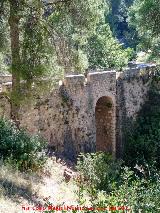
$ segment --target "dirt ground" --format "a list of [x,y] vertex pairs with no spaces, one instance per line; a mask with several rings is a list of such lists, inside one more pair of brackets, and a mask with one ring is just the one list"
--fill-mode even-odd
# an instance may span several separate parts
[[73,169],[73,165],[68,165],[63,161],[58,160],[57,163],[55,156],[48,159],[42,172],[38,174],[29,174],[21,173],[18,171],[8,167],[1,165],[0,168],[0,213],[24,213],[43,212],[45,211],[35,210],[40,204],[43,207],[50,205],[55,206],[60,205],[58,206],[71,205],[76,206],[78,197],[76,192],[78,189],[75,182],[72,177],[69,182],[65,177],[64,172],[66,170],[72,171],[72,174],[76,174]]

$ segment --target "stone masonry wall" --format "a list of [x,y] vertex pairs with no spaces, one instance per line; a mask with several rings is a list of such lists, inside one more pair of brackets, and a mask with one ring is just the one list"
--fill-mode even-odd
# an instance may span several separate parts
[[[79,152],[92,152],[96,151],[96,137],[95,114],[96,103],[100,97],[105,96],[110,97],[114,103],[113,114],[114,119],[113,126],[113,137],[112,152],[115,156],[115,125],[116,92],[116,71],[111,71],[109,72],[98,72],[88,74],[87,79],[82,75],[66,76],[64,80],[63,85],[56,89],[46,96],[40,99],[37,99],[36,104],[29,107],[28,105],[22,107],[20,114],[20,125],[25,128],[31,133],[39,133],[45,138],[49,141],[49,145],[59,154],[62,154],[71,159],[75,159],[75,158]],[[9,117],[10,108],[6,98],[1,97],[0,106],[1,109],[0,114]]]
[[[63,155],[72,160],[76,158],[77,154],[81,152],[96,152],[96,140],[101,140],[96,138],[96,132],[101,122],[105,125],[104,131],[108,132],[110,128],[110,134],[105,144],[105,139],[101,146],[106,150],[111,150],[113,155],[121,156],[123,151],[123,144],[124,136],[123,132],[128,118],[134,119],[143,104],[147,98],[147,94],[150,87],[151,78],[149,77],[154,68],[149,67],[141,69],[130,69],[123,73],[116,73],[116,71],[106,71],[89,73],[86,78],[82,75],[70,75],[65,77],[63,84],[46,95],[41,98],[37,98],[36,102],[30,106],[26,105],[21,108],[20,115],[20,125],[28,130],[32,134],[38,133],[48,140],[50,148],[59,155]],[[10,105],[7,98],[0,96],[0,115],[9,118],[10,116]],[[103,111],[108,108],[102,107],[96,108],[97,104],[102,97],[108,98],[112,104],[111,110]],[[3,78],[0,78],[0,82],[3,90],[11,83],[7,82],[3,83]],[[96,109],[103,112],[96,122]],[[103,115],[110,117],[103,121]]]
[[131,122],[136,119],[138,113],[148,97],[148,93],[150,89],[153,77],[157,74],[156,73],[158,66],[152,65],[154,66],[145,66],[136,68],[128,69],[125,72],[121,73],[117,73],[117,110],[117,129],[116,127],[117,133],[117,140],[116,138],[117,144],[116,148],[117,152],[117,156],[122,156],[125,140],[127,143],[127,138],[125,138],[125,133],[130,127],[130,122]]

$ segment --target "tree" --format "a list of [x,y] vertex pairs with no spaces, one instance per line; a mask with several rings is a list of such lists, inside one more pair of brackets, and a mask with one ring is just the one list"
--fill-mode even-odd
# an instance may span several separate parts
[[[11,67],[12,71],[12,91],[14,95],[20,92],[20,68],[21,64],[20,55],[20,40],[19,36],[20,32],[19,27],[20,18],[21,18],[19,14],[20,6],[19,2],[16,0],[10,0],[10,14],[8,22],[10,27],[10,31],[11,47],[11,53],[12,63]],[[11,118],[15,121],[17,122],[18,116],[19,105],[14,101],[11,106]]]
[[144,51],[151,50],[151,54],[149,56],[147,60],[159,60],[160,48],[159,43],[160,37],[160,28],[159,24],[160,18],[160,5],[158,0],[135,0],[135,1],[132,7],[130,8],[129,13],[129,19],[130,25],[137,29],[140,39],[140,41],[138,47],[139,49]]
[[88,57],[90,67],[107,68],[116,68],[120,70],[127,65],[129,57],[131,56],[132,51],[130,48],[126,49],[124,49],[120,43],[119,44],[118,40],[113,37],[112,33],[108,24],[102,24],[98,26],[96,31],[95,34],[90,37],[89,40],[87,47]]
[[[52,43],[57,43],[56,47],[56,51],[58,54],[59,64],[61,64],[65,67],[65,71],[69,73],[77,71],[77,73],[84,71],[84,69],[89,67],[106,68],[121,68],[127,64],[130,53],[130,50],[125,50],[113,36],[108,23],[105,18],[109,11],[109,5],[108,1],[105,3],[97,0],[95,5],[90,6],[91,2],[90,0],[86,6],[86,2],[81,1],[81,3],[76,2],[78,6],[75,9],[72,4],[68,7],[67,14],[65,7],[63,13],[60,13],[59,7],[57,10],[50,18],[50,25],[53,26],[53,34],[52,32],[54,42]],[[83,15],[78,11],[87,11]],[[94,14],[96,10],[97,15],[97,19],[95,19]],[[87,19],[89,24],[84,28]],[[75,14],[80,14],[75,20]],[[77,26],[74,29],[73,26]],[[66,23],[70,23],[69,25]]]
[[34,81],[36,84],[36,80],[45,76],[62,75],[65,73],[77,73],[84,72],[88,66],[106,67],[121,67],[127,63],[128,57],[128,50],[126,51],[122,48],[118,41],[114,39],[109,27],[108,23],[105,23],[109,8],[109,0],[88,0],[84,1],[74,0],[7,0],[1,0],[0,5],[0,20],[1,24],[0,28],[1,42],[0,46],[4,53],[6,49],[4,42],[8,43],[10,47],[8,53],[11,64],[10,70],[12,74],[11,113],[12,119],[18,124],[19,121],[20,99],[24,97],[24,82],[22,85],[20,80],[25,80],[25,91],[29,91],[32,87]]
[[[22,91],[21,79],[24,79],[31,86],[35,78],[46,75],[50,57],[51,53],[55,50],[58,64],[66,68],[70,64],[74,63],[74,67],[77,66],[77,60],[79,63],[79,55],[80,51],[79,47],[81,42],[80,38],[86,34],[86,38],[89,34],[89,32],[93,31],[97,23],[102,18],[104,11],[103,9],[105,5],[103,0],[89,0],[85,1],[71,0],[55,0],[51,1],[31,0],[30,1],[24,0],[1,0],[0,5],[0,16],[1,24],[8,23],[9,39],[11,58],[12,87],[11,104],[11,118],[18,124],[19,117],[18,117],[20,106],[18,100]],[[51,50],[50,46],[54,46],[53,50]],[[65,53],[67,57],[63,57]],[[5,32],[2,29],[2,34]],[[0,28],[4,29],[4,27]]]
[[129,7],[133,4],[134,0],[120,0],[116,1],[114,0],[110,0],[111,4],[111,9],[108,17],[111,29],[113,32],[114,36],[116,36],[119,41],[124,44],[125,47],[128,47],[135,48],[138,42],[138,38],[137,33],[134,27],[133,26],[129,26],[127,18],[128,18],[128,13]]
[[[40,73],[38,72],[33,72],[35,63],[33,62],[37,61],[39,63],[35,64],[38,66],[42,64],[42,60],[36,56],[36,59],[30,54],[26,51],[24,51],[28,48],[24,45],[26,41],[25,36],[28,33],[28,46],[33,45],[33,38],[30,32],[27,28],[24,28],[25,25],[30,24],[30,30],[34,26],[41,23],[42,13],[42,3],[38,0],[33,1],[19,0],[3,0],[0,5],[1,11],[0,15],[1,23],[5,23],[7,28],[9,29],[5,30],[9,32],[9,34],[7,37],[10,45],[11,67],[10,69],[12,74],[12,87],[11,100],[10,98],[11,104],[11,118],[15,121],[18,127],[19,118],[18,114],[20,107],[20,103],[18,100],[22,92],[21,83],[20,84],[21,79],[27,80],[27,83]],[[30,59],[27,65],[27,69],[30,71],[26,77],[24,74],[24,68],[26,56]],[[43,40],[45,39],[41,37],[40,45],[38,42],[35,46],[42,46]],[[3,40],[6,36],[2,36],[2,43],[1,47],[3,47]],[[29,68],[32,62],[32,72]],[[1,31],[1,34],[3,35],[7,32]],[[36,34],[34,41],[38,41]],[[29,18],[31,18],[31,22],[36,24],[29,23]],[[45,49],[41,49],[40,52],[45,51]],[[0,29],[4,29],[3,25]],[[30,12],[27,14],[28,10]],[[39,49],[37,52],[38,53]]]
[[52,37],[56,52],[58,56],[58,63],[65,68],[65,72],[69,73],[74,72],[79,73],[83,71],[88,66],[87,57],[84,46],[85,47],[87,43],[87,39],[95,32],[97,24],[102,20],[104,20],[105,16],[105,12],[108,7],[104,0],[89,0],[85,1],[73,0],[69,4],[65,5],[64,3],[61,7],[58,6],[54,8],[55,12],[51,15],[49,19],[49,23],[52,29]]
[[141,35],[148,31],[150,32],[152,36],[157,37],[160,33],[160,28],[159,24],[160,18],[160,5],[158,0],[135,0],[134,4],[133,5],[130,9],[130,14],[129,12],[130,18],[130,22],[137,27],[137,29]]

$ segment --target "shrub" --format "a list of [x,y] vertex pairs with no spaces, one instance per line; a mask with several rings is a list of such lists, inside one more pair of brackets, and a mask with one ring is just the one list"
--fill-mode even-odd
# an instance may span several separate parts
[[[101,191],[97,191],[97,197],[96,199],[92,201],[92,205],[98,207],[114,207],[118,208],[119,207],[123,207],[129,209],[134,213],[139,212],[144,212],[148,213],[155,212],[159,212],[160,208],[160,178],[159,176],[155,182],[151,181],[153,180],[147,179],[149,180],[137,178],[133,179],[134,173],[126,167],[122,173],[121,176],[122,180],[123,178],[123,182],[119,187],[115,187],[112,192],[111,192],[107,194]],[[131,211],[127,211],[119,210],[118,212],[129,212]],[[118,211],[111,211],[113,212],[117,212]],[[105,211],[100,211],[103,212],[107,212]],[[93,212],[97,212],[99,211],[95,211]]]
[[81,154],[79,157],[77,164],[77,168],[81,175],[82,180],[82,184],[85,184],[86,188],[94,190],[95,188],[95,190],[99,189],[100,190],[111,191],[114,184],[117,179],[118,179],[119,175],[121,162],[114,161],[111,156],[111,155],[104,153],[98,152],[100,153],[85,154]]
[[43,164],[45,161],[45,159],[43,151],[46,146],[46,142],[41,138],[37,136],[30,136],[25,130],[21,129],[21,130],[17,129],[15,125],[11,122],[4,119],[0,119],[0,156],[4,161],[15,165],[21,170],[29,170],[27,169],[36,170],[44,165]]
[[[91,154],[81,155],[77,166],[82,176],[82,181],[80,186],[79,184],[81,194],[78,194],[79,198],[79,203],[85,205],[90,200],[91,206],[96,208],[92,212],[98,213],[97,208],[105,209],[106,208],[116,208],[116,210],[112,210],[112,212],[124,212],[123,208],[122,210],[118,210],[118,207],[122,207],[130,209],[131,209],[131,212],[144,212],[148,213],[153,212],[159,212],[160,208],[160,176],[158,172],[156,172],[154,178],[151,176],[147,178],[137,176],[137,174],[129,168],[124,166],[120,166],[122,162],[114,161],[109,155],[102,153]],[[86,189],[89,194],[89,199],[84,197],[87,195],[85,193]],[[105,210],[101,210],[101,212],[109,212]],[[125,212],[130,212],[127,210]]]

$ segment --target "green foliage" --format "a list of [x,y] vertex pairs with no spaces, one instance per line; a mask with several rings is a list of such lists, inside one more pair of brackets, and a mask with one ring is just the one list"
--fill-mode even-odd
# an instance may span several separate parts
[[141,50],[147,52],[149,49],[150,54],[148,54],[148,56],[146,60],[148,62],[155,62],[159,63],[159,56],[160,52],[159,47],[159,42],[160,28],[158,22],[159,24],[160,16],[160,10],[159,1],[157,0],[135,0],[134,4],[133,5],[129,10],[129,20],[130,26],[134,27],[137,31],[140,39],[139,44],[137,48],[137,51]]
[[105,25],[100,25],[97,29],[96,33],[90,38],[87,46],[88,58],[90,67],[107,68],[113,68],[121,69],[127,65],[130,58],[131,58],[132,54],[132,49],[128,48],[129,49],[125,49],[119,44],[118,40],[114,39],[109,27],[107,24],[103,24]]
[[5,63],[5,59],[3,54],[1,52],[0,54],[0,73],[1,73],[5,74],[7,71],[7,65]]
[[[113,162],[110,157],[104,154],[101,153],[97,154],[90,154],[84,155],[79,159],[78,164],[78,168],[80,172],[81,176],[81,184],[79,184],[80,189],[79,192],[79,203],[85,205],[89,199],[85,200],[85,191],[89,192],[90,200],[90,204],[95,210],[91,211],[96,213],[100,211],[96,209],[99,208],[104,209],[106,207],[114,212],[121,212],[128,211],[124,209],[131,209],[131,212],[159,212],[160,206],[160,175],[157,173],[155,173],[155,177],[151,176],[149,178],[139,177],[132,170],[127,167],[121,167],[119,162]],[[108,186],[112,186],[109,191],[108,190]],[[101,210],[101,212],[106,212],[106,210]],[[117,210],[119,206],[121,209]],[[102,186],[99,188],[99,184]],[[116,210],[113,209],[116,208]]]
[[3,14],[0,8],[0,72],[3,73],[4,73],[8,71],[8,67],[9,67],[7,62],[9,62],[9,57],[8,57],[10,54],[9,43],[8,41],[9,39],[8,24],[6,19],[7,15],[5,9],[3,10]]
[[13,165],[13,164],[17,166],[19,170],[36,170],[42,168],[43,165],[45,161],[44,153],[43,153],[45,146],[46,148],[46,143],[44,140],[37,136],[31,136],[23,130],[20,130],[16,128],[14,124],[6,120],[2,119],[0,119],[0,157],[6,162]]
[[146,34],[144,33],[149,32],[153,35],[151,36],[156,36],[160,34],[160,28],[158,22],[159,24],[160,18],[160,5],[158,0],[135,0],[134,4],[133,5],[130,9],[130,14],[129,12],[130,17],[130,21],[132,25],[136,26],[136,27],[138,31],[141,35]]
[[[18,68],[17,73],[20,73],[21,78],[28,81],[30,85],[38,77],[51,76],[55,78],[55,76],[62,77],[63,73],[82,73],[86,68],[94,66],[101,68],[107,68],[114,67],[119,69],[126,65],[130,56],[131,51],[130,49],[124,50],[117,40],[114,39],[108,24],[106,17],[109,11],[109,1],[99,0],[98,1],[92,0],[82,1],[74,0],[69,2],[67,1],[58,1],[55,3],[43,3],[39,0],[32,1],[22,1],[17,8],[16,15],[19,15],[20,19],[19,25],[20,45],[20,60],[18,63]],[[2,11],[6,14],[4,11],[8,11],[9,1],[5,0]],[[9,16],[3,15],[3,22],[8,23]],[[11,40],[9,33],[4,38]],[[9,32],[8,24],[6,28],[8,33]],[[2,31],[4,35],[4,26]]]
[[81,154],[78,161],[77,166],[78,171],[80,171],[82,180],[82,183],[86,185],[84,186],[89,189],[92,189],[92,191],[97,190],[97,189],[109,191],[111,190],[113,186],[115,181],[119,174],[120,164],[120,162],[118,163],[115,162],[110,155],[103,153],[88,154],[90,153],[86,154]]
[[[153,183],[151,180],[139,179],[137,178],[133,180],[133,172],[131,171],[127,168],[126,167],[121,175],[121,177],[123,180],[122,184],[118,187],[115,187],[111,193],[107,194],[101,191],[97,192],[97,197],[92,203],[93,206],[102,208],[107,207],[113,210],[111,211],[114,212],[124,212],[126,208],[127,209],[128,209],[127,213],[130,209],[132,213],[140,212],[148,212],[146,213],[155,212],[159,212],[160,204],[160,180],[158,176],[157,180]],[[118,211],[118,207],[121,207],[121,211],[120,208]],[[114,210],[115,206],[117,210]],[[105,211],[100,211],[103,212],[107,212]],[[95,211],[93,212],[97,212],[99,211]]]
[[26,80],[33,80],[34,78],[44,76],[48,74],[49,70],[48,62],[49,58],[49,55],[51,51],[50,49],[50,45],[48,41],[48,34],[46,29],[45,28],[45,24],[42,19],[42,16],[36,15],[38,13],[38,9],[33,12],[32,9],[29,14],[28,14],[26,22],[24,24],[24,31],[22,44],[21,69],[22,69],[21,74],[22,78]]
[[110,26],[114,36],[118,38],[119,39],[121,43],[123,43],[125,47],[128,47],[135,48],[138,43],[138,35],[134,26],[129,26],[127,18],[128,18],[128,11],[129,7],[133,4],[134,0],[120,0],[116,1],[114,0],[110,0],[111,7],[110,12],[107,18],[109,21]]
[[[121,68],[126,65],[129,59],[131,53],[131,49],[124,50],[117,40],[113,38],[113,36],[109,27],[108,23],[105,24],[105,15],[107,15],[110,7],[101,0],[98,1],[88,0],[88,3],[82,1],[80,2],[72,2],[66,6],[65,4],[55,8],[55,12],[49,17],[49,25],[52,26],[52,37],[56,52],[59,65],[64,66],[65,72],[69,73],[73,72],[78,73],[84,72],[85,69],[89,67],[108,68],[113,67],[117,68]],[[78,16],[74,17],[76,13]],[[84,12],[81,14],[82,10]]]
[[83,72],[88,66],[88,62],[87,55],[85,51],[85,47],[87,43],[87,39],[94,33],[97,25],[101,20],[104,20],[104,14],[107,9],[107,4],[106,6],[105,1],[101,0],[96,1],[92,0],[83,1],[73,0],[68,5],[68,2],[61,4],[54,8],[56,10],[51,14],[49,18],[49,24],[52,28],[51,30],[52,34],[52,38],[57,56],[57,60],[59,64],[63,67],[66,73],[72,73],[70,72],[78,73]]
[[0,52],[4,51],[6,48],[5,44],[6,46],[7,44],[8,41],[7,40],[7,31],[6,30],[7,26],[6,22],[2,19],[0,19]]

